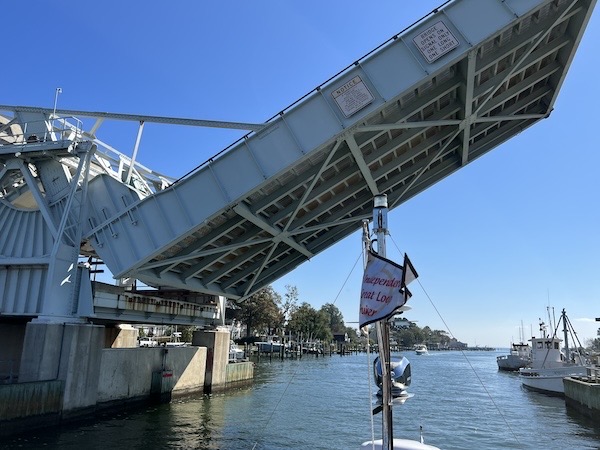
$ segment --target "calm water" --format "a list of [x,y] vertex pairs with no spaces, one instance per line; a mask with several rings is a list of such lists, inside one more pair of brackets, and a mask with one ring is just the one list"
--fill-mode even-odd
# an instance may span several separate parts
[[[87,425],[39,432],[0,442],[0,449],[98,449],[109,450],[132,449],[262,449],[356,449],[371,436],[367,355],[341,356],[268,362],[265,358],[256,366],[254,383],[248,387],[218,395],[190,398],[132,413],[122,414]],[[515,375],[497,372],[496,352],[435,352],[426,357],[407,352],[412,368],[412,384],[409,391],[416,395],[404,404],[393,407],[395,437],[418,439],[420,424],[424,429],[426,442],[447,449],[600,449],[600,427],[566,408],[563,400],[524,391]],[[374,419],[376,437],[380,436],[381,424],[380,414]]]

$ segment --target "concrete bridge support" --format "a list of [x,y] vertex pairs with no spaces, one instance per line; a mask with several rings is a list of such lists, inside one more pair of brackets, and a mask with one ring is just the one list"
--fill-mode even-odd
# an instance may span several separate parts
[[[253,379],[252,363],[238,363],[228,370],[229,331],[199,331],[194,334],[193,347],[121,348],[108,348],[107,342],[113,341],[115,330],[106,331],[104,326],[83,324],[34,322],[20,324],[23,341],[13,342],[12,354],[23,344],[18,381],[12,384],[0,385],[0,401],[11,402],[10,408],[0,408],[0,436],[34,428],[54,425],[83,417],[89,417],[100,411],[111,409],[118,410],[146,402],[167,401],[174,395],[184,395],[226,388],[227,383]],[[125,327],[125,335],[130,335],[129,330]]]
[[84,414],[87,408],[94,409],[97,401],[98,383],[101,365],[101,353],[104,341],[104,326],[85,324],[29,322],[26,326],[19,372],[19,382],[59,380],[64,382],[64,391],[62,408],[63,416]]
[[192,346],[198,346],[207,347],[205,384],[204,391],[209,394],[212,390],[224,388],[226,383],[226,368],[228,363],[230,335],[228,331],[214,330],[207,331],[203,330],[194,332],[192,342]]
[[104,348],[134,348],[138,346],[138,338],[139,334],[138,330],[129,325],[117,325],[112,327],[108,326],[105,329],[105,337]]

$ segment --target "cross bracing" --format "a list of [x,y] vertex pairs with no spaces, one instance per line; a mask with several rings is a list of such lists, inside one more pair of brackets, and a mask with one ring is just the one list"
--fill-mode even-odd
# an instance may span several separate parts
[[[549,116],[596,1],[577,0],[537,1],[452,1],[373,51],[264,124],[236,124],[254,131],[184,178],[141,193],[110,174],[92,176],[89,183],[87,219],[82,229],[83,247],[89,254],[100,257],[117,277],[135,277],[152,286],[169,286],[242,300],[360,228],[363,220],[371,217],[373,195],[385,193],[393,209],[537,122]],[[449,37],[444,41],[426,43],[431,30]],[[2,175],[3,186],[16,185],[11,172],[5,168]],[[84,142],[95,134],[85,131],[79,135]],[[6,190],[5,197],[16,196],[16,187]],[[0,154],[12,155],[7,141]]]

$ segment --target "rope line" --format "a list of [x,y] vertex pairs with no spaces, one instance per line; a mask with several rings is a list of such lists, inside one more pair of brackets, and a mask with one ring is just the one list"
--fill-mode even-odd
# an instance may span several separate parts
[[363,251],[361,250],[358,257],[349,273],[341,287],[336,296],[334,299],[332,304],[335,305],[335,303],[341,294],[342,291],[349,279],[357,265],[363,255]]
[[[464,358],[487,395],[494,406],[517,443],[520,444],[520,441],[504,415],[488,390],[477,372],[471,363],[464,350],[460,349],[459,351]],[[431,298],[418,278],[416,280],[438,316],[446,328],[449,335],[456,340],[456,338],[452,332]],[[394,240],[390,233],[390,238],[400,254],[403,254]]]

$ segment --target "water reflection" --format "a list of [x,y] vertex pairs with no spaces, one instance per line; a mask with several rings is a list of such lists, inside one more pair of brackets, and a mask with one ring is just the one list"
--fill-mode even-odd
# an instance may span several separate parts
[[[244,449],[262,450],[319,448],[325,450],[356,448],[371,437],[370,414],[373,398],[369,396],[368,381],[371,367],[364,354],[342,357],[337,356],[297,361],[264,361],[257,365],[255,383],[225,393],[176,399],[172,403],[105,417],[94,422],[33,433],[0,441],[0,449],[96,449],[100,450],[143,449],[188,449],[215,450]],[[397,437],[418,439],[420,426],[424,426],[426,442],[445,449],[497,448],[534,449],[598,448],[600,444],[600,427],[592,421],[565,407],[563,399],[523,390],[517,376],[496,371],[495,352],[473,352],[465,357],[457,352],[437,352],[425,357],[410,357],[413,379],[409,391],[416,395],[405,403],[394,407],[394,428]],[[376,437],[381,433],[380,415],[374,419]]]

